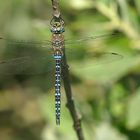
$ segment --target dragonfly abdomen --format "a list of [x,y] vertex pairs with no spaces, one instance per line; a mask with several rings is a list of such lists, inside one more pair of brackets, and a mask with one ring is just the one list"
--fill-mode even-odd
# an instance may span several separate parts
[[61,62],[62,56],[60,54],[56,54],[55,56],[54,54],[54,58],[56,62],[56,66],[55,79],[55,105],[56,119],[56,124],[59,125],[60,123],[60,117],[61,103],[61,90],[60,92],[61,84]]

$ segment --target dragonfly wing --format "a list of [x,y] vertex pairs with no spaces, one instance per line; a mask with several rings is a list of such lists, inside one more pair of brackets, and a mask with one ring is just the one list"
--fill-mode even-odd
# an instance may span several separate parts
[[[68,59],[68,63],[70,66],[70,68],[81,68],[83,69],[91,67],[100,66],[104,64],[111,63],[115,61],[117,61],[123,59],[123,56],[120,54],[112,52],[96,52],[92,51],[94,52],[89,52],[85,50],[83,51],[78,51],[77,49],[77,53],[71,50],[72,51],[70,54],[70,50],[69,50],[65,51],[65,52]],[[74,55],[75,54],[77,55]]]
[[47,46],[51,46],[52,44],[52,42],[48,40],[37,41],[31,40],[18,40],[5,38],[1,36],[0,37],[0,42],[5,42],[6,44],[13,45],[24,45],[28,46],[26,45],[30,46],[29,45],[31,46],[35,46],[38,47],[36,46],[40,47],[41,46],[42,47]]
[[48,57],[40,57],[36,58],[29,56],[25,56],[27,57],[11,58],[13,59],[1,60],[0,63],[0,74],[9,75],[15,75],[13,74],[20,75],[39,75],[44,74],[50,71],[55,68],[55,64],[53,60],[54,59],[48,59]]
[[[66,42],[66,45],[65,49],[66,55],[68,58],[69,62],[76,63],[77,66],[78,64],[78,67],[82,67],[83,68],[83,63],[85,63],[84,65],[87,65],[87,67],[89,67],[88,65],[93,66],[98,65],[99,65],[112,62],[118,60],[122,59],[123,57],[122,55],[114,52],[108,52],[108,49],[105,47],[100,47],[103,45],[96,44],[92,45],[94,44],[92,43],[87,46],[83,41],[86,41],[98,39],[105,39],[113,37],[120,37],[120,34],[118,33],[116,34],[105,34],[100,36],[90,37],[89,37],[75,41],[72,41]],[[79,66],[79,65],[81,61],[81,66]],[[69,44],[71,44],[71,46],[70,48]],[[78,44],[77,45],[77,46],[74,45]],[[67,44],[68,43],[68,46]]]
[[[0,73],[7,74],[21,74],[25,75],[28,74],[32,75],[45,73],[46,72],[50,70],[54,65],[52,48],[50,47],[51,43],[50,41],[43,41],[45,42],[37,41],[22,41],[8,39],[1,37],[0,38],[0,42],[1,44],[4,40],[4,47],[3,54],[1,54],[2,60],[0,63]],[[44,47],[41,46],[44,45]]]
[[15,79],[20,82],[24,81],[26,83],[27,81],[28,86],[32,85],[30,86],[38,87],[45,90],[49,90],[54,86],[55,80],[55,62],[54,64],[53,60],[51,64],[47,57],[39,57],[37,58],[29,56],[26,56],[22,57],[10,59],[0,61],[0,80],[1,86],[6,85],[12,84],[12,79]]
[[119,33],[107,33],[109,34],[105,34],[96,36],[91,36],[83,38],[76,40],[65,40],[65,45],[66,47],[70,45],[76,45],[83,44],[85,42],[97,40],[101,40],[110,38],[111,39],[112,38],[121,37],[121,34]]
[[5,47],[5,50],[2,55],[2,59],[0,62],[0,73],[7,74],[21,74],[26,75],[28,74],[33,75],[38,74],[42,74],[48,71],[54,67],[55,67],[54,64],[53,53],[51,49],[51,48],[44,47],[44,48],[32,46],[23,45],[23,46],[16,45],[10,46],[9,45]]

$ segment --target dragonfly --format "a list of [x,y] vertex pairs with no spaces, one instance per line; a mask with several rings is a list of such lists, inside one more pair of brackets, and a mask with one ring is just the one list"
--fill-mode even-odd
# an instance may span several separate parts
[[[54,85],[55,89],[55,108],[56,124],[60,126],[60,120],[61,98],[61,76],[62,68],[67,66],[64,65],[62,60],[64,55],[72,56],[75,52],[81,61],[81,57],[83,57],[87,56],[91,59],[95,59],[99,57],[101,57],[103,61],[102,63],[110,61],[112,61],[122,57],[120,54],[112,52],[104,52],[96,54],[95,52],[89,52],[85,53],[85,46],[83,46],[82,45],[82,43],[89,40],[93,40],[103,38],[112,37],[117,34],[107,34],[99,36],[93,36],[77,40],[65,40],[64,37],[65,28],[64,27],[64,21],[61,19],[56,19],[51,21],[52,40],[38,41],[22,41],[5,38],[1,36],[0,40],[5,42],[9,47],[7,48],[9,52],[7,56],[11,58],[5,59],[0,61],[0,73],[2,73],[8,75],[13,74],[34,75],[45,73],[45,72],[54,70],[55,69],[54,73],[55,81]],[[74,45],[81,46],[80,49],[84,49],[79,51],[76,47],[72,48],[71,48],[67,46]],[[16,53],[16,57],[14,59],[13,57]],[[93,65],[99,62],[93,61],[95,62]],[[39,63],[40,67],[38,67],[37,63]],[[41,50],[39,49],[34,49],[37,48],[42,48]],[[39,51],[41,52],[39,56]],[[48,62],[46,63],[44,65],[44,62]]]

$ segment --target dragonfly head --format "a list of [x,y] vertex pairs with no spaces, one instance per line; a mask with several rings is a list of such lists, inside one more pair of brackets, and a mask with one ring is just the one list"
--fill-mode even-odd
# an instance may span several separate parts
[[54,22],[51,28],[51,32],[56,34],[60,34],[64,32],[65,30],[63,24],[60,23],[62,22]]

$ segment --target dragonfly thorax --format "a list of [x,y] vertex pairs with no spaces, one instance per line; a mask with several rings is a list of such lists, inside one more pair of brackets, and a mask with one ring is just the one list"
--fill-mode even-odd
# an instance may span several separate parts
[[52,46],[59,47],[63,46],[64,44],[64,42],[60,40],[56,40],[52,42]]

